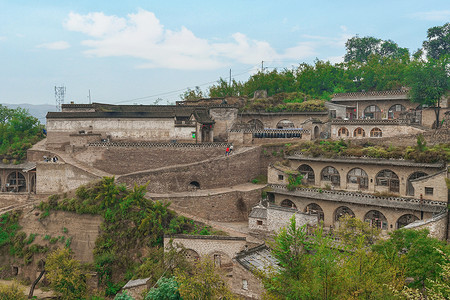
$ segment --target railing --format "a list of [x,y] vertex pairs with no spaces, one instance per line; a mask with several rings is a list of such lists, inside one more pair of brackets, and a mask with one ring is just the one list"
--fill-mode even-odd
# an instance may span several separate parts
[[333,191],[325,190],[317,188],[306,188],[298,187],[292,190],[288,190],[286,185],[276,184],[270,184],[269,187],[280,190],[287,191],[294,193],[297,192],[302,192],[318,193],[328,195],[338,195],[344,197],[356,197],[365,199],[378,200],[385,200],[400,203],[407,203],[411,204],[424,205],[422,204],[433,206],[444,207],[448,204],[446,202],[430,200],[424,200],[412,198],[396,197],[382,197],[369,194],[355,192],[341,191]]
[[164,148],[226,148],[232,145],[232,143],[224,143],[220,142],[216,143],[177,143],[175,140],[174,142],[168,143],[146,142],[98,142],[88,143],[88,147],[143,147]]
[[405,125],[409,123],[409,120],[403,119],[353,119],[349,120],[333,119],[332,121],[331,119],[331,124],[347,125],[351,125],[355,124],[356,125]]

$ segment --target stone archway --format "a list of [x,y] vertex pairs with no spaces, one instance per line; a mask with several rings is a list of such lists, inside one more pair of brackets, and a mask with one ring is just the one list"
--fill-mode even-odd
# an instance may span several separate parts
[[306,164],[303,164],[299,166],[298,170],[303,177],[303,180],[301,180],[309,185],[314,185],[315,183],[315,175],[314,170],[310,166]]
[[364,110],[364,117],[370,119],[381,119],[381,113],[382,113],[380,109],[377,105],[368,105]]
[[318,139],[320,136],[320,131],[319,126],[315,126],[314,129],[314,139]]
[[327,183],[328,185],[328,181],[333,187],[340,187],[340,175],[337,169],[331,166],[326,166],[328,167],[323,168],[321,172],[321,179],[322,181]]
[[25,177],[23,173],[19,171],[14,171],[10,173],[9,173],[7,177],[6,186],[6,191],[9,192],[27,192],[27,182]]
[[397,220],[396,225],[397,229],[399,229],[415,221],[419,220],[420,219],[416,216],[412,214],[406,214],[404,215],[403,215]]
[[288,199],[284,199],[280,204],[280,206],[290,208],[297,209],[297,205],[296,207],[295,203]]
[[187,261],[194,262],[199,260],[200,256],[195,250],[189,249],[185,249],[184,252],[185,257]]
[[345,206],[339,206],[334,212],[334,222],[339,222],[339,219],[344,216],[349,215],[353,217],[355,217],[355,215],[353,211],[349,208]]
[[372,210],[368,212],[367,212],[364,217],[364,221],[368,222],[371,226],[384,230],[388,230],[388,225],[386,217],[380,212],[376,210]]
[[258,119],[253,119],[247,122],[247,124],[249,124],[252,130],[260,130],[264,129],[264,125],[263,125],[262,121],[261,121]]
[[375,182],[376,186],[382,186],[387,188],[389,192],[398,193],[399,191],[399,178],[396,173],[388,169],[385,169],[381,171],[376,175]]
[[197,181],[191,181],[189,184],[189,188],[192,190],[200,189],[200,183]]
[[304,212],[306,213],[318,215],[318,219],[323,221],[324,219],[324,214],[323,210],[318,204],[314,203],[309,203],[305,208]]
[[276,126],[277,129],[290,129],[295,128],[295,126],[293,122],[287,119],[283,119],[278,122]]
[[412,181],[414,180],[428,175],[428,174],[424,172],[418,171],[419,172],[415,172],[410,175],[407,180],[407,185],[406,194],[409,196],[413,196],[415,195],[415,191],[413,186],[411,182]]

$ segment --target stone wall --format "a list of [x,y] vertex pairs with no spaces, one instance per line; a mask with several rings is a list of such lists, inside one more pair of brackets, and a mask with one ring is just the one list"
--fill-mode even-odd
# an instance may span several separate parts
[[179,163],[186,164],[193,163],[205,160],[209,158],[220,156],[224,156],[225,152],[225,147],[206,148],[174,148],[152,147],[88,147],[83,150],[73,153],[76,159],[96,168],[112,174],[118,175],[159,168],[178,165]]
[[[418,134],[424,132],[424,130],[414,127],[407,125],[393,124],[389,124],[387,121],[385,125],[381,122],[365,122],[368,123],[373,123],[371,124],[365,124],[364,122],[350,121],[343,121],[338,124],[331,124],[331,137],[335,139],[344,138],[342,139],[368,138],[375,139],[380,137],[371,137],[371,130],[378,128],[382,133],[382,137],[393,137],[401,135],[412,135]],[[357,136],[355,132],[356,128],[361,128],[364,130],[365,136]],[[343,135],[339,136],[338,133],[341,128],[347,129],[349,133],[349,136]]]
[[100,179],[100,178],[74,166],[73,165],[58,161],[57,163],[47,162],[38,162],[36,166],[36,192],[39,194],[52,194],[59,193],[75,189],[81,185],[86,184],[96,179]]
[[238,109],[233,107],[210,107],[209,111],[211,118],[215,121],[214,128],[214,141],[223,141],[227,140],[227,134],[228,130],[232,127],[237,118]]
[[[233,270],[231,282],[231,288],[233,293],[243,296],[246,299],[261,299],[263,294],[264,290],[261,280],[250,272],[250,271],[243,267],[239,262],[233,261]],[[246,286],[244,286],[244,279],[246,282]]]
[[246,237],[213,236],[205,236],[183,235],[177,235],[173,236],[164,236],[164,247],[167,249],[169,246],[170,241],[172,241],[174,245],[181,244],[187,249],[193,250],[198,254],[200,258],[204,257],[208,257],[213,258],[213,254],[220,254],[225,255],[231,260],[239,252],[243,250],[246,244]]
[[[441,201],[448,201],[448,191],[447,187],[445,183],[445,178],[447,178],[447,170],[440,171],[442,172],[416,179],[411,182],[414,189],[414,193],[416,197],[420,197],[426,199],[431,199]],[[431,194],[427,194],[427,192],[431,192]]]
[[264,128],[277,128],[278,123],[283,120],[288,120],[294,123],[294,128],[304,128],[305,126],[303,123],[309,119],[314,118],[325,122],[328,118],[328,110],[323,112],[281,112],[277,113],[257,112],[246,112],[238,115],[239,121],[243,123],[247,123],[253,120],[258,120],[262,123]]
[[197,182],[201,189],[210,189],[228,186],[232,186],[248,182],[260,174],[260,163],[259,165],[260,151],[258,147],[245,149],[232,155],[206,160],[201,162],[163,168],[156,170],[145,171],[118,177],[119,182],[132,186],[136,183],[142,185],[151,182],[148,186],[148,191],[155,193],[180,192],[190,190],[192,186],[190,182]]
[[154,200],[167,200],[171,202],[171,206],[178,211],[184,212],[190,214],[194,212],[196,216],[204,219],[222,222],[238,222],[248,220],[248,215],[252,207],[261,200],[261,189],[257,189],[250,191],[234,191],[211,195],[197,195],[178,197],[150,197]]
[[428,229],[430,232],[429,236],[442,240],[447,240],[447,230],[448,216],[448,212],[431,218],[414,222],[402,228],[407,229],[416,229],[414,230]]

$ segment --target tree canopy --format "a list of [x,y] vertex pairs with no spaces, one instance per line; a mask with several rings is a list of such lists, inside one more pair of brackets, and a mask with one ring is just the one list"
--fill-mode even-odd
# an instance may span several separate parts
[[441,58],[444,56],[450,56],[450,23],[447,23],[441,26],[436,26],[428,29],[427,34],[428,40],[423,42],[423,47],[426,51],[428,56],[436,60]]

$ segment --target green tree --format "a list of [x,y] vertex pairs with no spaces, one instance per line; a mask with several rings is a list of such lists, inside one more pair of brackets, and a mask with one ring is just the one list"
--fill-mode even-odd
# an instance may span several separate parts
[[217,83],[209,88],[209,97],[215,98],[216,97],[238,96],[240,96],[242,89],[242,83],[238,82],[233,79],[231,85],[230,85],[228,81],[222,78],[220,78]]
[[448,247],[443,242],[433,238],[428,237],[429,230],[410,230],[402,229],[390,233],[390,238],[380,242],[373,246],[374,251],[384,256],[392,265],[396,265],[405,272],[405,276],[414,278],[416,280],[410,285],[413,287],[424,288],[429,286],[428,280],[436,280],[442,271],[442,266],[445,261],[445,257],[440,252],[449,253]]
[[409,55],[408,49],[399,47],[396,43],[390,40],[385,41],[377,38],[371,37],[362,37],[356,36],[347,40],[346,45],[347,52],[344,57],[345,62],[355,61],[357,62],[364,63],[368,61],[370,55],[379,55],[382,57],[402,57],[406,54]]
[[81,264],[78,260],[74,259],[70,249],[66,248],[58,249],[51,253],[47,256],[45,268],[46,268],[46,277],[50,283],[50,286],[61,295],[61,299],[67,300],[76,299],[81,299],[85,297],[87,289],[86,280],[86,276],[82,270]]
[[180,96],[181,100],[186,101],[193,101],[201,99],[204,97],[203,93],[199,86],[196,86],[193,90],[189,88],[182,94]]
[[221,277],[221,276],[215,268],[214,263],[211,259],[203,259],[197,262],[196,262],[192,272],[187,272],[177,269],[175,272],[175,278],[179,285],[178,289],[181,296],[184,300],[209,299],[235,299],[228,287]]
[[11,285],[0,284],[0,300],[13,300],[11,299],[18,300],[23,300],[27,299],[27,298],[24,293],[25,291],[21,288],[17,282],[15,282]]
[[426,51],[428,56],[433,59],[437,60],[445,56],[450,55],[450,23],[447,23],[441,26],[436,26],[428,29],[427,34],[428,40],[423,42],[423,47]]
[[407,76],[407,81],[410,88],[409,95],[410,100],[414,102],[433,107],[436,118],[436,128],[440,127],[440,103],[441,99],[450,89],[450,81],[449,77],[450,67],[450,56],[445,56],[438,60],[430,58],[427,62],[419,59],[412,61],[408,67]]
[[163,277],[164,278],[159,279],[157,283],[157,287],[151,289],[145,297],[145,300],[180,300],[182,299],[178,290],[179,285],[178,284],[174,277],[167,278]]

